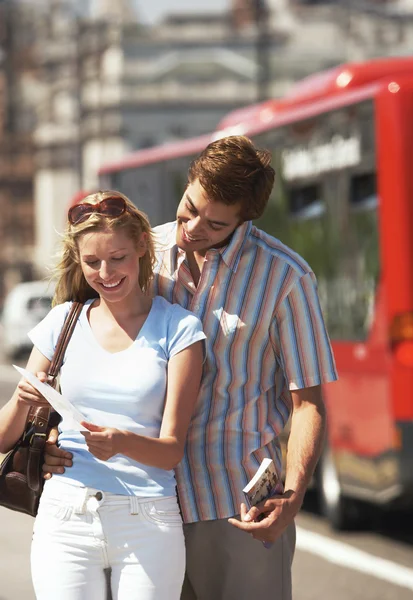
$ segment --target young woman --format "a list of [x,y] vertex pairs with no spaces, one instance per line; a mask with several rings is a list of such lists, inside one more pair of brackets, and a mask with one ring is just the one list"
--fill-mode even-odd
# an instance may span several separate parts
[[[26,368],[44,380],[59,334],[72,301],[82,301],[84,306],[67,349],[60,377],[61,391],[85,416],[83,424],[88,431],[81,433],[68,429],[63,419],[59,427],[59,443],[73,454],[73,468],[46,481],[34,527],[32,550],[32,574],[36,597],[40,600],[54,600],[57,593],[61,600],[102,600],[105,596],[105,571],[110,570],[113,600],[179,599],[184,574],[184,543],[181,519],[176,496],[173,468],[181,459],[192,410],[198,392],[202,371],[204,335],[199,320],[190,312],[157,296],[153,298],[148,294],[154,256],[150,226],[145,216],[124,196],[118,192],[106,191],[91,195],[69,210],[53,308],[43,321],[28,334],[34,346]],[[0,412],[0,451],[8,451],[22,433],[29,407],[44,405],[46,401],[27,381],[22,380],[8,404]]]

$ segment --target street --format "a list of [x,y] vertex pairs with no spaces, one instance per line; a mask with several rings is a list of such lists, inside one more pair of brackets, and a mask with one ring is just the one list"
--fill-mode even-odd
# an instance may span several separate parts
[[[340,534],[333,534],[324,519],[317,512],[315,499],[310,496],[305,508],[297,518],[297,547],[293,570],[294,600],[315,600],[321,598],[340,600],[411,600],[413,596],[413,515],[405,519],[397,516],[382,518],[375,531],[355,532]],[[30,580],[29,551],[33,518],[0,508],[0,600],[33,600],[34,596]],[[10,396],[19,377],[18,373],[8,366],[0,366],[0,405],[4,404]]]

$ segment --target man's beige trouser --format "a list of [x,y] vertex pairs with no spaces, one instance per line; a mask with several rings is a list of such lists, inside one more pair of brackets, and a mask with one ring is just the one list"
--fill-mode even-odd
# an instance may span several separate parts
[[251,535],[237,529],[228,523],[226,519],[206,521],[184,525],[186,548],[186,575],[181,600],[251,600],[257,598],[265,598],[269,600],[292,600],[291,568],[295,547],[295,524],[290,525],[284,534],[267,550],[260,541],[255,540]]

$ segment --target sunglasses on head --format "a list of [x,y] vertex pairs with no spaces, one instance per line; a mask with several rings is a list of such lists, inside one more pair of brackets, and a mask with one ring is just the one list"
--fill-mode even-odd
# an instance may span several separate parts
[[125,200],[120,197],[108,197],[96,204],[84,203],[77,204],[71,207],[68,212],[68,220],[73,225],[81,223],[87,219],[93,213],[113,218],[121,215],[128,209]]

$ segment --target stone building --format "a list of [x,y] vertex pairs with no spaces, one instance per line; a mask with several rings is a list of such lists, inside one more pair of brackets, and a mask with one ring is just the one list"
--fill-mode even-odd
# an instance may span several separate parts
[[[55,229],[61,230],[66,208],[77,189],[94,189],[97,185],[97,170],[102,163],[119,158],[132,150],[155,145],[172,139],[187,138],[213,130],[220,119],[229,111],[257,99],[256,30],[238,28],[229,14],[172,15],[153,28],[143,26],[120,10],[116,18],[104,19],[102,14],[75,20],[61,32],[55,24],[65,20],[58,13],[65,10],[66,3],[61,0],[50,14],[50,19],[39,27],[38,60],[48,91],[38,108],[38,122],[35,132],[36,156],[35,194],[38,240],[36,261],[39,266],[49,264],[56,239]],[[268,42],[268,53],[276,53],[284,42],[285,36],[274,31]],[[273,87],[267,93],[281,95],[287,88],[288,82],[281,79],[271,82]]]
[[413,28],[406,0],[377,1],[265,0],[227,0],[227,11],[220,13],[172,14],[153,26],[144,26],[128,0],[29,0],[12,2],[0,0],[0,7],[15,6],[20,12],[17,34],[26,40],[18,46],[2,28],[0,43],[9,58],[0,65],[0,83],[7,94],[0,93],[0,121],[3,125],[0,141],[0,203],[5,209],[0,216],[0,228],[7,242],[0,252],[0,273],[7,272],[9,281],[43,274],[53,258],[58,231],[62,231],[67,206],[79,189],[96,189],[98,167],[106,162],[118,159],[130,151],[181,138],[187,138],[213,130],[224,115],[233,109],[266,97],[281,97],[297,79],[343,62],[388,54],[403,54],[410,51]]
[[36,66],[33,55],[33,30],[30,16],[25,7],[15,3],[0,1],[0,240],[0,306],[5,293],[19,281],[33,278],[34,274],[33,256],[35,241],[33,194],[34,160],[34,149],[32,135],[35,123],[36,82]]

